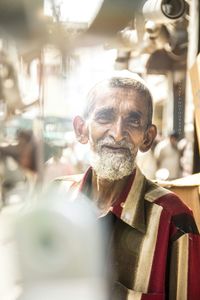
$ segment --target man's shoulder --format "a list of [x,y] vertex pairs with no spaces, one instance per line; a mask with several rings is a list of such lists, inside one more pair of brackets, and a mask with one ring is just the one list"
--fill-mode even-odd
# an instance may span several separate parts
[[78,186],[81,182],[83,178],[84,174],[75,174],[77,175],[72,175],[62,176],[58,177],[53,180],[53,185],[58,188],[65,188],[63,189],[68,190],[73,187]]
[[153,181],[149,180],[147,180],[147,187],[145,195],[145,200],[152,203],[159,205],[171,215],[182,214],[186,213],[187,214],[192,214],[192,213],[189,207],[173,192]]
[[69,182],[67,181],[77,182],[77,183],[81,181],[83,178],[84,174],[77,174],[73,175],[61,176],[54,179],[54,182],[61,182],[59,183],[64,182]]

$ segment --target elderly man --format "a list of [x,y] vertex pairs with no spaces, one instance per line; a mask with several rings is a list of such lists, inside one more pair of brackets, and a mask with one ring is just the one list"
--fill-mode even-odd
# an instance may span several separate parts
[[152,124],[152,100],[150,92],[142,80],[124,76],[118,76],[104,80],[93,87],[88,96],[88,103],[83,117],[77,115],[74,120],[74,128],[78,141],[83,144],[89,143],[91,150],[91,166],[84,175],[62,179],[62,183],[68,190],[74,190],[78,193],[83,193],[97,204],[99,215],[99,221],[110,223],[107,247],[108,253],[112,252],[111,267],[111,299],[115,300],[136,299],[161,300],[168,299],[173,300],[200,299],[199,276],[195,269],[199,261],[199,254],[197,250],[199,235],[191,211],[180,201],[176,195],[146,179],[136,165],[135,161],[138,150],[144,152],[149,150],[156,135],[156,126]]

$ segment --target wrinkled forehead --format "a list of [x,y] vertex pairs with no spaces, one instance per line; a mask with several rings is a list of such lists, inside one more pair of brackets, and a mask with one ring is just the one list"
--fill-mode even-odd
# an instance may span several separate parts
[[105,101],[108,106],[110,101],[110,105],[118,105],[121,101],[125,102],[127,100],[134,102],[139,101],[141,104],[142,109],[146,110],[148,104],[145,95],[142,90],[143,89],[140,90],[133,86],[113,86],[111,85],[107,82],[102,82],[94,87],[90,92],[88,95],[88,101],[87,106],[85,112],[85,117],[88,117],[97,107],[102,105]]
[[124,103],[124,104],[128,102],[132,104],[137,103],[135,102],[140,102],[144,108],[145,99],[138,93],[138,92],[133,89],[126,89],[118,87],[110,88],[109,88],[102,91],[95,97],[94,102],[93,108],[92,110],[96,109],[95,108],[105,104],[109,106],[118,106]]

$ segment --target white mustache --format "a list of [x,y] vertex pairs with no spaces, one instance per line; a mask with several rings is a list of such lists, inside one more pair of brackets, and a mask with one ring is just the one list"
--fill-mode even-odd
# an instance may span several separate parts
[[131,144],[128,142],[124,140],[123,140],[119,142],[115,142],[113,138],[109,137],[105,137],[105,138],[99,140],[97,144],[99,148],[100,147],[102,146],[119,147],[126,148],[132,152],[133,149],[132,144]]

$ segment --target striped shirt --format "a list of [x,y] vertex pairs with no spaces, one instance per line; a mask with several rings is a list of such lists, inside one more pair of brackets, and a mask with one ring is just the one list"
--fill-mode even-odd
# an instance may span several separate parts
[[[191,210],[184,204],[180,200],[175,194],[146,179],[137,167],[135,172],[128,177],[126,186],[107,215],[100,218],[100,222],[107,222],[110,224],[109,231],[109,236],[107,246],[112,255],[110,266],[112,271],[111,279],[112,285],[110,299],[115,300],[184,300],[200,300],[200,237]],[[92,169],[90,168],[84,175],[72,176],[64,178],[58,179],[61,185],[68,190],[73,190],[76,194],[83,193],[87,194],[91,188]]]

